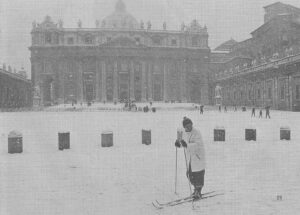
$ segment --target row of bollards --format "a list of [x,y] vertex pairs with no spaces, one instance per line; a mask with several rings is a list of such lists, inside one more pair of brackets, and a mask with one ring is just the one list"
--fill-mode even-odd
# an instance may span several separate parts
[[[23,153],[23,143],[22,134],[17,131],[11,131],[8,136],[8,153]],[[61,150],[70,149],[70,132],[58,132],[58,149]],[[101,147],[113,147],[113,131],[104,131],[101,135]],[[214,141],[225,141],[225,127],[216,127],[214,130]],[[289,127],[280,127],[280,140],[291,140],[291,131]],[[256,141],[256,129],[251,128],[247,128],[245,131],[245,141]],[[147,130],[143,129],[142,132],[142,144],[149,145],[151,144],[151,130]],[[177,139],[182,137],[182,133],[177,131]]]
[[[11,131],[8,136],[8,153],[22,153],[23,151],[23,140],[22,133],[21,133],[17,131]],[[70,132],[59,132],[58,135],[58,150],[63,151],[61,150],[70,149]],[[104,147],[112,147],[113,145],[113,132],[111,131],[103,131],[101,134],[101,146]],[[144,130],[143,128],[142,133],[142,144],[149,145],[151,144],[151,130]]]
[[[223,127],[216,127],[214,130],[214,141],[225,141],[225,128]],[[256,129],[252,128],[246,128],[245,131],[245,140],[248,141],[256,141]],[[289,127],[281,127],[280,130],[280,140],[291,140],[291,131]]]

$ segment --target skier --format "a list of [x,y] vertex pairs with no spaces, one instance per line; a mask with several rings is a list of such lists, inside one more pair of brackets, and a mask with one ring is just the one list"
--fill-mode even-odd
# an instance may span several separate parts
[[254,116],[255,118],[255,108],[253,106],[252,111],[251,117],[253,117]]
[[205,154],[204,145],[200,131],[194,128],[191,119],[185,117],[182,123],[185,131],[182,136],[182,140],[176,140],[175,146],[179,148],[183,146],[186,154],[187,170],[187,176],[190,182],[194,187],[194,191],[192,195],[193,199],[198,199],[202,197],[201,191],[204,185],[205,165]]

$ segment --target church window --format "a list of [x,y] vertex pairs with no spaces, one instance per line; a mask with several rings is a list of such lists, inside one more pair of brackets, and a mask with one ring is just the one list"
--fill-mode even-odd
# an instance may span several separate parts
[[135,37],[135,40],[138,45],[140,42],[140,38],[139,37]]
[[84,40],[85,44],[92,44],[93,42],[93,40],[91,36],[86,36],[85,38],[85,42]]
[[296,85],[296,99],[299,100],[300,98],[300,85]]
[[161,45],[161,39],[159,37],[155,37],[151,40],[153,40],[153,44],[156,45]]
[[71,45],[72,44],[74,44],[74,38],[73,37],[69,37],[67,40],[67,43]]
[[193,36],[192,39],[192,46],[198,46],[198,37],[197,36]]
[[177,40],[176,39],[172,39],[171,44],[172,46],[176,46],[177,44]]
[[268,89],[268,99],[272,99],[272,88],[270,86]]
[[51,33],[46,33],[45,38],[45,43],[47,44],[51,44]]

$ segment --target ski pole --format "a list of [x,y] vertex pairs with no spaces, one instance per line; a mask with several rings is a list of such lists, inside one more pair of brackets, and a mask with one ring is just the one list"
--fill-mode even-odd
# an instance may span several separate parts
[[176,149],[176,156],[175,169],[175,194],[177,194],[177,191],[176,193],[177,189],[177,153],[178,155],[177,146]]
[[[188,172],[188,167],[186,155],[186,150],[184,147],[184,152],[185,158],[186,168]],[[192,194],[191,186],[190,182],[189,173],[187,177],[188,177],[189,184],[190,194]]]

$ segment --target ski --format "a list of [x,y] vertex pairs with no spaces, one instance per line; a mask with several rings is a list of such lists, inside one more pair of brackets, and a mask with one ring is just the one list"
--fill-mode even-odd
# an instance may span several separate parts
[[[159,206],[163,206],[171,204],[176,203],[183,201],[185,201],[193,198],[191,197],[193,196],[189,196],[187,197],[181,198],[171,201],[163,203],[161,203],[156,200],[156,202]],[[217,191],[212,191],[202,194],[202,196],[205,196],[213,193]]]
[[170,207],[186,203],[191,202],[195,202],[210,198],[221,195],[224,195],[224,193],[219,193],[217,194],[207,195],[199,199],[193,200],[195,199],[189,198],[183,201],[180,201],[167,204],[162,205],[156,204],[152,202],[152,205],[157,209],[162,209],[166,207]]

